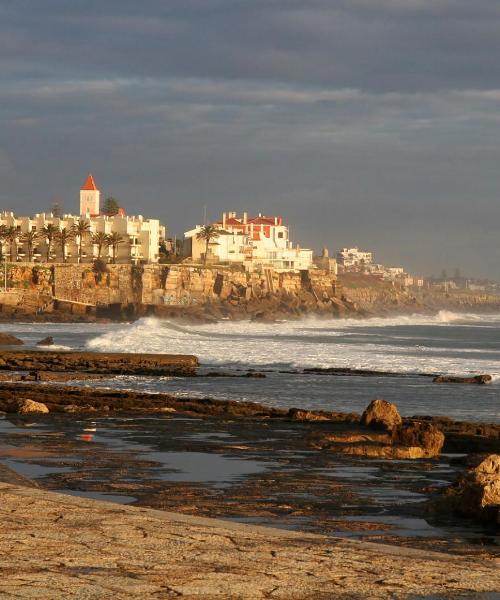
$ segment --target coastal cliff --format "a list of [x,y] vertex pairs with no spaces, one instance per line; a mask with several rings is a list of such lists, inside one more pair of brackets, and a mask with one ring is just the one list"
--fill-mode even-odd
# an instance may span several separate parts
[[464,311],[500,310],[500,296],[457,289],[448,293],[426,288],[404,287],[369,275],[353,274],[336,275],[328,271],[277,272],[271,269],[250,273],[241,268],[224,266],[166,265],[103,265],[101,269],[91,265],[54,264],[46,266],[23,263],[7,265],[7,289],[0,293],[0,319],[4,320],[89,321],[99,319],[131,320],[147,315],[201,321],[211,321],[221,319],[272,321],[314,315],[325,317],[365,317],[398,313],[434,312],[442,309]]

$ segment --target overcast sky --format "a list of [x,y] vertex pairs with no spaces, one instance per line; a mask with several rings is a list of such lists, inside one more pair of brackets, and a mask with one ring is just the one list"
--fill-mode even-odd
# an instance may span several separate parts
[[375,251],[376,259],[428,275],[459,266],[464,273],[500,278],[500,2],[494,0],[75,0],[0,0],[0,207],[23,214],[41,212],[58,198],[67,212],[77,212],[79,189],[90,170],[104,196],[115,195],[128,212],[162,218],[172,234],[179,234],[203,220],[203,206],[212,219],[225,209],[283,215],[290,226],[293,240],[316,249],[354,244]]

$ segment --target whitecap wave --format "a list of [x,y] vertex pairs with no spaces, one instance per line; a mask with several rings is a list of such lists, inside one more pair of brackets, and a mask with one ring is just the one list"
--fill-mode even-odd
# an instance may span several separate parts
[[[434,316],[416,315],[387,318],[332,320],[310,319],[271,324],[227,321],[204,325],[183,325],[153,318],[147,318],[111,330],[88,341],[87,348],[96,351],[117,351],[137,353],[177,353],[198,355],[202,364],[266,368],[274,369],[316,367],[343,367],[392,371],[406,373],[439,373],[443,372],[459,374],[483,372],[500,375],[500,341],[495,348],[494,342],[484,348],[479,340],[474,348],[469,341],[474,339],[473,329],[464,336],[456,328],[463,324],[500,322],[500,316],[467,315],[443,311]],[[394,327],[402,328],[402,334],[393,335]],[[432,343],[426,344],[426,335]]]

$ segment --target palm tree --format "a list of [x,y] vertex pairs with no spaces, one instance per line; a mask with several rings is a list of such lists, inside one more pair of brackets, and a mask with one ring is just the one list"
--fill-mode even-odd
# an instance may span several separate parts
[[112,248],[112,262],[115,263],[116,261],[116,256],[118,248],[118,246],[124,242],[125,241],[122,236],[118,233],[116,232],[111,233],[113,234],[108,235],[108,243]]
[[52,248],[52,245],[57,238],[58,237],[59,229],[54,225],[50,223],[43,227],[42,232],[42,236],[45,238],[47,246],[46,249],[46,262],[49,262]]
[[35,230],[31,230],[26,232],[21,236],[20,241],[27,246],[28,252],[28,262],[31,262],[33,257],[33,248],[39,237],[39,233]]
[[63,262],[66,263],[66,248],[67,244],[73,240],[75,236],[73,229],[64,227],[59,231],[57,235],[57,239],[60,245],[61,249],[61,253]]
[[9,251],[10,261],[13,261],[14,251],[14,247],[16,244],[16,255],[17,253],[17,241],[19,237],[19,232],[16,227],[12,226],[8,226],[5,230],[4,236],[9,245]]
[[205,240],[205,246],[204,265],[207,262],[208,248],[211,241],[218,238],[220,234],[217,228],[213,225],[204,225],[197,234],[196,237],[199,240]]
[[0,260],[3,260],[3,250],[4,244],[6,240],[6,232],[7,228],[4,224],[0,225]]
[[78,262],[80,263],[82,259],[82,251],[84,239],[89,235],[91,231],[91,227],[89,222],[85,218],[80,218],[77,222],[73,224],[72,228],[74,236],[78,238]]
[[101,257],[103,247],[109,247],[109,236],[102,232],[97,232],[92,235],[92,244],[98,248],[98,254],[97,258],[100,259]]

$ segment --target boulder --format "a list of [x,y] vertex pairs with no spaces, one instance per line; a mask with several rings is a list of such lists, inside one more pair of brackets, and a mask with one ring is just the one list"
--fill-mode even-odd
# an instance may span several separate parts
[[424,456],[428,458],[438,456],[440,453],[444,444],[445,437],[441,430],[430,423],[416,421],[406,425],[402,425],[393,430],[393,444],[408,447],[417,447],[422,448]]
[[33,414],[44,414],[49,413],[49,409],[44,403],[40,403],[29,399],[25,399],[20,401],[19,400],[17,413],[22,415]]
[[37,345],[42,346],[49,346],[54,345],[54,340],[52,336],[48,336],[37,342]]
[[377,399],[370,402],[370,403],[361,416],[361,424],[377,429],[393,430],[402,424],[402,420],[395,405],[382,399]]
[[441,375],[434,377],[433,382],[438,383],[451,383],[472,384],[476,384],[483,385],[492,382],[492,376],[488,374],[481,374],[473,376],[466,377],[446,375]]
[[0,333],[0,345],[22,345],[25,343],[24,342],[15,336],[10,334],[4,333]]
[[453,512],[462,516],[474,518],[493,523],[496,525],[500,524],[500,454],[490,454],[488,455],[476,455],[473,459],[468,461],[470,465],[469,469],[457,479],[457,481],[443,491],[443,496],[431,504],[431,508],[440,513],[448,514]]

